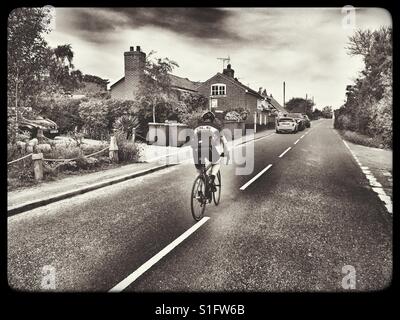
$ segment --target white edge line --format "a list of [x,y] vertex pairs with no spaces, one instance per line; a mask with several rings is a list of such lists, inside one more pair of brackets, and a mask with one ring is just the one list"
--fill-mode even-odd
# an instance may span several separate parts
[[288,147],[280,156],[279,154],[279,158],[283,157],[283,155],[285,155],[291,148],[292,147]]
[[210,218],[208,217],[203,217],[201,220],[187,230],[153,257],[143,264],[136,270],[127,277],[112,288],[108,292],[120,292],[126,288],[145,272],[171,251],[178,245],[199,228]]
[[269,164],[268,166],[261,171],[255,176],[240,188],[240,190],[244,190],[253,182],[257,179],[271,167],[272,167],[272,164]]
[[372,188],[377,194],[381,201],[385,203],[385,206],[387,210],[391,215],[392,213],[392,201],[390,197],[386,195],[386,193],[383,188],[383,187],[376,179],[372,173],[367,166],[362,166],[357,157],[350,148],[346,141],[342,139],[343,142],[350,152],[353,157],[357,162],[360,168],[364,174],[365,176],[369,181],[370,185]]

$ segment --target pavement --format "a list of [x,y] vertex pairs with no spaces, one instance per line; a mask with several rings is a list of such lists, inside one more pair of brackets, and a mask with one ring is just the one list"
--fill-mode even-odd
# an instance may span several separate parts
[[[59,291],[96,291],[105,292],[117,287],[126,292],[224,292],[229,291],[252,292],[372,291],[386,289],[392,282],[392,218],[384,204],[371,187],[361,168],[332,126],[331,120],[312,121],[312,127],[296,134],[271,134],[249,143],[234,146],[235,150],[249,153],[244,164],[233,163],[221,166],[222,192],[220,206],[206,206],[205,218],[199,222],[194,221],[190,212],[190,190],[196,174],[192,163],[186,162],[165,169],[8,217],[8,282],[12,288],[24,291],[52,290]],[[354,290],[344,285],[348,268],[354,269]],[[44,276],[48,269],[52,270],[54,287],[43,286]],[[254,166],[250,173],[238,174],[247,166]]]

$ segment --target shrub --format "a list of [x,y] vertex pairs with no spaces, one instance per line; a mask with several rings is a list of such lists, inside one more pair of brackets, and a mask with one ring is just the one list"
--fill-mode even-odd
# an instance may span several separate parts
[[118,157],[120,162],[137,162],[139,158],[140,154],[140,153],[135,142],[126,139],[125,134],[122,132],[117,132],[116,135],[116,139],[118,147]]
[[188,127],[193,129],[197,127],[197,126],[201,124],[202,120],[201,118],[203,113],[206,111],[204,110],[199,110],[192,113],[181,114],[179,117],[179,121],[182,123],[186,124]]
[[103,135],[107,135],[110,129],[112,124],[108,118],[108,107],[104,100],[91,100],[86,102],[81,103],[79,111],[79,115],[85,120],[85,124],[83,125],[83,129],[87,132],[90,137],[96,139],[100,139]]
[[374,137],[370,137],[356,132],[346,130],[341,132],[342,135],[344,139],[353,143],[370,147],[378,148],[382,148],[385,147],[384,141],[379,137],[378,136]]
[[49,99],[41,101],[42,107],[40,112],[45,115],[49,118],[57,123],[59,131],[62,134],[72,131],[77,127],[79,129],[83,126],[85,119],[80,116],[79,112],[80,106],[82,102],[87,101],[85,98],[81,99],[75,99],[63,97],[58,97],[60,98]]

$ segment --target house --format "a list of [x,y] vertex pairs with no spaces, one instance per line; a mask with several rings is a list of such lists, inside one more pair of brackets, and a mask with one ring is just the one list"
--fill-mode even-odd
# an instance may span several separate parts
[[[234,77],[235,72],[229,63],[222,73],[219,72],[204,82],[195,82],[188,79],[169,74],[172,89],[180,92],[197,93],[201,94],[209,99],[211,110],[217,113],[222,113],[229,110],[236,109],[247,109],[250,113],[245,121],[247,126],[255,123],[253,122],[261,123],[266,115],[262,106],[278,109],[283,109],[275,99],[271,96],[267,97],[262,95],[258,92],[243,84]],[[129,51],[124,52],[124,76],[115,83],[111,85],[110,89],[111,97],[118,99],[134,99],[140,88],[141,78],[144,74],[144,69],[146,61],[146,55],[137,45],[136,50],[132,46]]]
[[219,72],[209,79],[198,86],[197,91],[201,94],[209,98],[210,102],[210,108],[217,113],[234,109],[244,108],[250,111],[250,115],[246,120],[246,124],[250,124],[254,123],[254,114],[257,114],[261,112],[260,107],[264,98],[258,92],[243,84],[234,77],[234,71],[229,63],[226,68],[224,68],[222,73]]
[[264,99],[262,103],[263,110],[265,110],[269,111],[278,115],[282,115],[288,112],[287,111],[287,110],[279,104],[279,102],[274,99],[271,93],[269,96],[266,91],[265,89],[261,94],[261,89],[259,92],[264,98]]
[[[117,99],[126,99],[133,100],[140,88],[141,79],[144,74],[144,69],[146,61],[146,53],[142,52],[140,46],[136,46],[136,51],[132,45],[129,51],[124,52],[124,76],[115,83],[111,85],[110,89],[111,97]],[[189,79],[180,77],[171,74],[169,75],[172,89],[182,92],[197,93],[196,89],[199,83],[190,81]]]

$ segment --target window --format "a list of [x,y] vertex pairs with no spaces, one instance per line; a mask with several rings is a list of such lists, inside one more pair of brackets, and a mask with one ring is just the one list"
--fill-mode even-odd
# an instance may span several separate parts
[[226,85],[224,84],[213,84],[211,87],[211,94],[212,96],[221,95],[226,95]]

